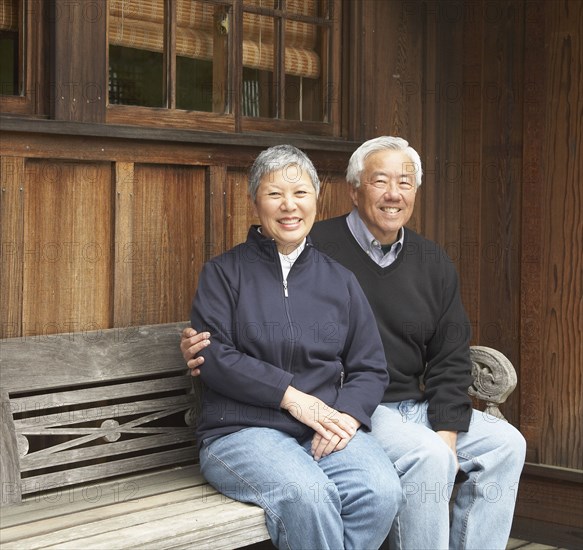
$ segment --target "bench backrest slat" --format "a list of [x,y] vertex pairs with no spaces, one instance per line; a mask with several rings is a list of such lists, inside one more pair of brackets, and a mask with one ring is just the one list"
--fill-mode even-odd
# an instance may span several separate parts
[[[104,421],[113,417],[126,417],[138,414],[142,414],[169,409],[188,409],[192,400],[187,394],[176,396],[139,401],[125,401],[121,403],[109,404],[105,403],[100,406],[81,409],[63,410],[57,413],[49,413],[43,408],[36,408],[24,418],[18,419],[21,413],[19,409],[13,410],[14,422],[17,432],[25,435],[32,434],[40,435],[43,431],[48,434],[48,427],[65,426],[93,421]],[[131,398],[131,394],[125,397]],[[136,425],[135,421],[130,425]],[[79,432],[83,429],[78,427]],[[59,430],[64,433],[64,429]]]
[[78,333],[32,336],[0,340],[0,367],[3,376],[0,382],[5,390],[33,392],[39,390],[45,392],[49,388],[61,388],[132,378],[138,375],[145,376],[186,369],[179,347],[181,330],[187,323],[169,323],[171,324],[108,329]]
[[[48,455],[47,454],[35,453],[23,457],[20,464],[20,468],[22,472],[35,470],[57,466],[63,464],[73,464],[95,459],[101,457],[103,453],[100,448],[81,448],[79,449],[66,450]],[[153,436],[143,437],[121,442],[113,442],[108,445],[108,456],[112,456],[130,453],[152,448],[174,445],[178,443],[184,443],[192,441],[192,434],[190,428],[178,429],[174,432],[170,433],[157,434]]]
[[167,451],[153,455],[145,455],[79,468],[71,469],[66,471],[29,477],[22,480],[22,494],[50,491],[72,485],[110,478],[119,475],[162,467],[173,466],[193,462],[193,448],[183,448],[183,449]]
[[[98,401],[104,397],[104,386],[100,383],[99,387],[88,388],[80,390],[63,391],[47,394],[30,396],[11,399],[13,413],[32,411],[43,409],[67,407],[73,404],[79,404]],[[109,386],[107,390],[107,399],[112,400],[132,396],[144,395],[179,389],[190,389],[191,380],[184,376],[185,369],[182,369],[182,374],[171,378],[151,380],[126,384],[118,384]]]

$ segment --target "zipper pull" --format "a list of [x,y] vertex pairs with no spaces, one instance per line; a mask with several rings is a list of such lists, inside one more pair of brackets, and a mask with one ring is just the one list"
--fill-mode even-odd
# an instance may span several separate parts
[[288,287],[287,280],[284,280],[283,283],[284,291],[284,295],[287,299],[288,295]]
[[340,380],[340,387],[342,390],[344,379],[345,374],[344,371],[341,371]]

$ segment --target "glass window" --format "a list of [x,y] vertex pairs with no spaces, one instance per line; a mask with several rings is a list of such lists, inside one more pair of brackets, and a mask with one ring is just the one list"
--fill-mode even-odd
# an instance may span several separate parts
[[[303,121],[327,121],[328,115],[323,95],[325,72],[322,60],[329,58],[328,29],[331,25],[328,2],[320,0],[288,0],[284,3],[279,0],[243,0],[243,68],[242,111],[244,116],[267,117]],[[314,24],[322,21],[324,25]]]
[[[247,126],[264,124],[270,120],[277,119],[293,122],[330,122],[330,102],[324,93],[338,76],[331,69],[332,41],[339,28],[333,24],[332,7],[338,0],[110,0],[108,24],[109,48],[109,103],[113,108],[117,105],[164,108],[170,110],[167,125],[192,124],[191,113],[210,113],[206,120],[213,124],[245,117]],[[130,117],[129,111],[117,110],[114,116]],[[152,122],[146,112],[140,120]],[[189,111],[188,116],[181,116],[177,111]]]
[[19,59],[22,55],[20,51],[21,45],[19,29],[19,0],[0,0],[0,95],[19,95],[21,86],[22,78]]
[[[109,9],[109,103],[150,107],[163,107],[212,112],[224,112],[226,106],[213,96],[221,88],[225,88],[223,81],[213,87],[214,79],[228,60],[223,37],[228,33],[219,23],[228,16],[223,6],[198,0],[180,0],[169,2],[162,0],[110,0]],[[215,62],[215,52],[222,57]]]

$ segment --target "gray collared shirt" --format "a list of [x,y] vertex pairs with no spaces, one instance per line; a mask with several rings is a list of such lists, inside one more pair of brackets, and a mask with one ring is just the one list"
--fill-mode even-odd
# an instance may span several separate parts
[[369,256],[376,263],[381,267],[387,267],[393,263],[396,259],[403,246],[404,236],[404,231],[402,227],[399,231],[399,239],[394,243],[386,254],[382,251],[380,242],[372,235],[359,215],[358,211],[355,207],[347,217],[347,224],[352,234],[362,248]]

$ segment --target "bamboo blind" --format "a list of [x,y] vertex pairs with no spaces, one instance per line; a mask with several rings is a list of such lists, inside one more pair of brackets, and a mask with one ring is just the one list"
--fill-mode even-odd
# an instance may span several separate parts
[[11,31],[18,31],[18,9],[17,0],[0,0],[0,30]]
[[[163,52],[164,42],[163,36],[164,6],[163,0],[111,0],[109,14],[109,42],[113,45]],[[189,0],[177,0],[176,53],[180,56],[209,60],[213,60],[213,5]],[[318,78],[320,74],[320,57],[314,49],[317,43],[317,25],[302,22],[286,20],[285,29],[285,70],[287,74],[311,78]],[[243,66],[273,72],[274,62],[274,18],[251,13],[243,13]],[[287,0],[292,12],[306,15],[316,15],[317,0]],[[259,6],[262,0],[245,0],[246,4]]]

